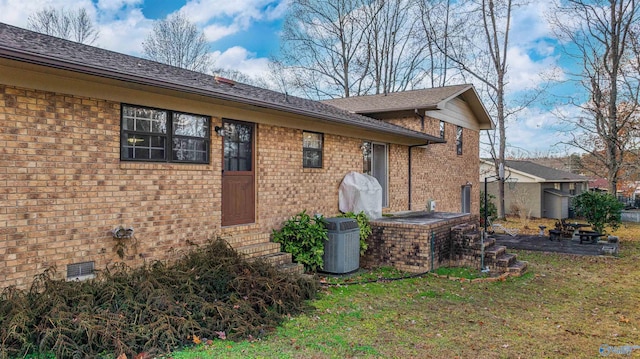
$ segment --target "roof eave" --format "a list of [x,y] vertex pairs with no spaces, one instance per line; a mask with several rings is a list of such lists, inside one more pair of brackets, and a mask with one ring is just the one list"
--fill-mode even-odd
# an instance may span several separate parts
[[149,77],[139,76],[113,70],[80,64],[38,54],[0,47],[0,57],[16,61],[63,70],[120,81],[202,96],[286,112],[365,129],[377,131],[397,136],[405,137],[406,141],[397,141],[409,145],[440,143],[445,142],[440,138],[416,132],[408,133],[402,129],[394,130],[372,123],[365,126],[357,122],[329,114],[305,110],[297,107],[245,97],[237,96],[230,94],[205,90],[196,87],[168,82]]
[[[470,85],[462,90],[455,96],[463,96],[465,100],[469,105],[472,109],[476,116],[478,120],[480,130],[495,130],[495,125],[488,112],[486,108],[480,99],[479,95],[475,89],[475,86]],[[469,91],[471,91],[473,95],[468,95]]]
[[398,112],[407,111],[422,110],[426,111],[439,109],[437,105],[422,105],[424,106],[404,107],[388,108],[382,109],[370,108],[365,110],[361,110],[351,111],[350,112],[358,114],[372,114],[384,112]]

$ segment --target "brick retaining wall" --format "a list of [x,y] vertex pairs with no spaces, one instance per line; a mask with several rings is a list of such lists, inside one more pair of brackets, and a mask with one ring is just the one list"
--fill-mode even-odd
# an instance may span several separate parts
[[[463,215],[454,219],[443,220],[428,224],[405,223],[389,221],[371,221],[372,234],[367,241],[369,247],[364,255],[360,259],[361,267],[392,266],[400,270],[415,273],[424,272],[444,266],[454,266],[465,265],[479,268],[479,263],[475,266],[472,249],[464,246],[462,234],[472,230],[476,230],[477,216],[469,215]],[[456,236],[452,237],[451,227],[460,226]],[[431,251],[432,243],[432,236],[434,252]]]

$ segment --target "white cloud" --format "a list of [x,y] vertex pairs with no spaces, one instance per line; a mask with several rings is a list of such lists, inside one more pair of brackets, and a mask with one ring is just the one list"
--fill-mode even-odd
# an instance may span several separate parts
[[525,5],[516,6],[512,14],[510,40],[511,44],[519,46],[524,46],[531,47],[531,44],[537,43],[540,39],[553,37],[551,29],[546,18],[546,14],[553,10],[553,2],[549,1],[538,1],[536,2],[531,2]]
[[95,7],[91,0],[78,0],[74,1],[64,0],[32,0],[28,1],[16,0],[0,0],[0,21],[13,25],[28,28],[28,16],[45,8],[68,9],[74,9],[85,8],[90,16],[95,22],[99,30],[99,36],[95,44],[100,47],[123,53],[138,55],[142,53],[142,41],[149,32],[152,26],[151,20],[145,18],[139,6],[143,0],[100,0]]
[[203,32],[208,41],[213,42],[230,35],[237,33],[240,29],[235,23],[229,26],[225,26],[217,24],[212,24],[207,26],[203,30]]
[[190,0],[179,11],[183,12],[191,21],[199,23],[207,23],[213,19],[233,18],[235,22],[243,24],[249,24],[251,20],[263,19],[264,15],[262,10],[274,2],[270,0],[229,0],[225,1],[215,0]]
[[507,77],[508,89],[511,93],[535,89],[539,88],[540,85],[547,82],[551,78],[558,80],[564,79],[564,74],[557,64],[558,56],[550,56],[544,57],[537,61],[533,60],[525,48],[517,47],[509,47],[507,54],[508,64]]
[[187,2],[185,6],[178,10],[194,23],[203,24],[205,34],[210,41],[215,41],[227,36],[243,31],[248,30],[254,22],[266,20],[272,21],[282,16],[288,5],[288,0],[279,2],[271,0],[230,0],[226,1],[214,0],[192,0]]
[[95,12],[91,0],[79,0],[75,1],[61,0],[31,0],[27,1],[21,0],[0,0],[0,22],[5,23],[24,28],[27,28],[28,21],[28,17],[35,12],[48,8],[65,9],[74,9],[85,8],[91,16],[95,16]]
[[541,154],[553,154],[556,152],[565,152],[567,147],[562,143],[571,140],[572,130],[572,126],[564,120],[574,118],[579,115],[580,109],[574,106],[568,105],[560,105],[551,109],[531,107],[526,108],[519,112],[512,122],[509,123],[506,129],[506,135],[509,149],[518,150],[525,149],[530,155]]
[[142,43],[148,34],[152,31],[153,21],[144,17],[140,8],[134,8],[119,14],[118,19],[112,20],[111,22],[100,25],[100,35],[97,42],[98,46],[115,51],[137,56],[141,56],[142,52]]
[[266,19],[271,21],[274,20],[282,18],[287,10],[290,4],[291,0],[282,0],[274,6],[268,7],[265,12],[265,15]]
[[144,0],[99,0],[97,3],[97,8],[103,11],[115,12],[127,7],[131,7],[142,4]]
[[260,78],[264,78],[269,71],[269,60],[265,58],[258,58],[246,49],[238,46],[235,46],[223,52],[216,51],[211,55],[215,62],[215,67],[226,69],[230,69],[239,71],[251,77]]

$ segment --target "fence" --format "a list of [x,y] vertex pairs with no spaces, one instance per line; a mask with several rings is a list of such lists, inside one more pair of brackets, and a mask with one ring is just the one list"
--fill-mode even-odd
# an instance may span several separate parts
[[623,210],[621,213],[621,218],[622,222],[633,222],[640,223],[640,211],[627,210]]
[[625,209],[638,208],[640,208],[640,198],[636,197],[635,197],[618,196],[618,200],[622,203],[623,203]]

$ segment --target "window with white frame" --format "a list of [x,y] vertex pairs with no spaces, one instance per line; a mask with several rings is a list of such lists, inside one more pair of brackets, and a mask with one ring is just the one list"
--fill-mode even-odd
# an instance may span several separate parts
[[323,154],[323,134],[319,133],[304,131],[303,134],[303,168],[322,168]]
[[122,109],[121,144],[121,160],[196,163],[209,163],[210,117],[206,116],[140,106],[123,104]]
[[456,150],[458,155],[462,155],[463,153],[463,129],[461,126],[457,126],[456,137]]

